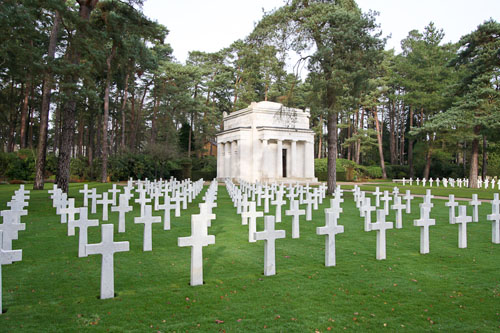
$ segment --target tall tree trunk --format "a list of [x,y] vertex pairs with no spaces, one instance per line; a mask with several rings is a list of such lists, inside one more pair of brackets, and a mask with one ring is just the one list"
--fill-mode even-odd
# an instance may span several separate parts
[[135,96],[135,85],[132,86],[131,99],[131,113],[130,126],[129,143],[129,148],[134,151],[135,150],[136,140],[136,135],[137,129],[136,122],[135,101],[136,103]]
[[319,123],[319,129],[318,148],[318,153],[317,157],[319,160],[322,156],[322,151],[323,133],[323,114],[320,114]]
[[487,140],[486,135],[483,135],[483,149],[482,168],[482,178],[483,180],[486,179],[487,173],[488,153],[487,152]]
[[[338,115],[336,111],[330,107],[327,120],[328,136],[328,159],[327,164],[328,168],[327,173],[327,190],[329,194],[335,193],[336,185],[336,170],[337,148],[337,131]],[[331,102],[330,105],[334,105]]]
[[423,178],[428,179],[429,179],[430,174],[430,170],[432,158],[432,143],[430,142],[429,141],[428,148],[426,155],[426,162],[424,170]]
[[101,177],[101,182],[106,184],[107,180],[108,146],[108,132],[109,110],[109,98],[111,81],[112,73],[111,63],[115,55],[116,51],[116,46],[113,44],[112,49],[110,54],[106,60],[107,70],[105,91],[104,98],[103,126],[102,127],[102,140],[101,144],[102,150],[102,155],[101,162],[102,160]]
[[[409,177],[412,178],[414,177],[414,173],[413,154],[413,148],[414,140],[410,137],[408,144],[408,149],[407,156],[409,168]],[[413,126],[413,109],[411,105],[410,104],[409,115],[409,125],[410,131]]]
[[27,131],[26,133],[27,127],[28,111],[30,92],[30,78],[28,77],[24,86],[24,92],[23,101],[21,109],[20,130],[20,148],[23,149],[27,147],[26,141],[27,135]]
[[126,106],[128,98],[128,85],[130,73],[127,72],[125,80],[125,84],[124,91],[123,99],[121,107],[121,115],[122,119],[121,130],[121,149],[125,149],[126,140],[125,142],[126,116]]
[[472,188],[478,188],[478,165],[479,145],[480,125],[475,125],[473,131],[474,129],[474,134],[475,136],[473,140],[472,140],[470,168],[469,175],[469,187]]
[[[356,151],[355,162],[358,164],[360,164],[360,155],[361,145],[361,141],[358,137],[356,144]],[[364,109],[361,110],[361,115],[359,123],[360,124],[359,127],[360,129],[364,129]]]
[[11,81],[9,97],[10,110],[9,121],[9,134],[7,148],[7,152],[12,152],[14,151],[15,141],[15,132],[17,121],[17,111],[14,100],[14,83],[13,78]]
[[[76,105],[76,83],[78,82],[79,76],[76,71],[66,77],[65,82],[69,85],[68,98],[63,107],[64,114],[61,137],[61,148],[59,154],[57,180],[57,185],[64,192],[68,194],[70,173],[70,166],[72,145],[75,127]],[[74,37],[72,38],[79,39],[85,35],[85,30],[90,18],[90,14],[95,7],[99,0],[77,0],[79,6],[79,18],[85,23],[80,25]],[[80,53],[73,40],[70,44],[68,52],[70,63],[76,67],[80,66]]]
[[395,133],[395,106],[394,101],[389,101],[389,126],[390,134],[389,132],[390,150],[390,161],[391,165],[395,165],[396,163],[396,154]]
[[385,166],[383,150],[382,143],[382,135],[379,123],[377,110],[375,105],[373,111],[373,115],[376,128],[378,145],[379,156],[380,160],[380,164],[382,171],[382,175],[383,179],[386,179],[387,177]]

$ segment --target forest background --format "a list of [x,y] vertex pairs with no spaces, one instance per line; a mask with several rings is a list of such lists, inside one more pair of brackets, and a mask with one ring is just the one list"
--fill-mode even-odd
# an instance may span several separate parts
[[[455,43],[444,43],[444,31],[431,21],[422,31],[412,30],[401,42],[401,53],[384,50],[385,42],[373,12],[363,13],[353,0],[291,0],[264,15],[250,35],[216,52],[191,51],[184,65],[172,56],[172,48],[166,41],[168,28],[143,15],[142,1],[94,0],[5,0],[0,5],[0,143],[0,179],[14,181],[35,181],[34,188],[43,188],[45,181],[54,181],[66,191],[69,181],[113,181],[134,178],[186,177],[210,179],[216,177],[215,134],[222,129],[222,114],[247,107],[253,101],[276,101],[288,107],[309,108],[315,137],[316,175],[333,189],[337,180],[366,178],[469,177],[471,187],[477,187],[477,176],[500,176],[499,91],[500,45],[500,24],[493,20],[486,21]],[[291,51],[299,56],[292,71],[287,70],[286,60]],[[307,68],[307,77],[300,77],[298,68]]]

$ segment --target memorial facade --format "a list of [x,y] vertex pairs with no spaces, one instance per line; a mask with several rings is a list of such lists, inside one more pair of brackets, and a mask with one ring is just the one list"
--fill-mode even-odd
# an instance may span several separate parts
[[310,112],[299,109],[285,107],[279,103],[263,101],[258,103],[253,103],[246,108],[223,116],[224,130],[217,135],[217,179],[239,179],[251,182],[290,182],[294,181],[305,182],[317,181],[314,175],[314,132],[309,129],[309,122]]

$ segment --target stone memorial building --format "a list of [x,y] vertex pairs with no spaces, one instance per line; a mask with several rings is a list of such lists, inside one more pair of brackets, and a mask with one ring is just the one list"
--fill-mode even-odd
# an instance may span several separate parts
[[254,102],[246,108],[223,116],[224,130],[217,134],[217,179],[240,179],[250,182],[263,182],[286,181],[312,182],[317,180],[314,175],[314,132],[309,129],[309,122],[310,112],[299,109],[288,108],[279,103],[263,101],[258,103]]

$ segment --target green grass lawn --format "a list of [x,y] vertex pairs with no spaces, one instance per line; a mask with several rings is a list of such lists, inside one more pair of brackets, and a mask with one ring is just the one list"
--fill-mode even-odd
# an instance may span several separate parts
[[[135,225],[132,218],[138,214],[137,205],[133,214],[127,214],[127,232],[119,235],[115,225],[115,241],[130,241],[130,252],[115,254],[115,299],[99,300],[101,255],[78,259],[78,236],[67,237],[67,225],[60,223],[46,191],[32,191],[28,216],[23,218],[26,228],[13,243],[14,248],[23,250],[23,261],[2,267],[3,281],[3,306],[7,311],[0,316],[0,332],[20,332],[135,331],[139,332],[232,331],[258,332],[263,330],[292,332],[340,330],[377,331],[405,331],[442,330],[446,332],[463,331],[498,331],[500,327],[500,246],[491,243],[491,222],[484,220],[492,205],[484,203],[480,206],[480,222],[468,224],[468,249],[458,249],[458,226],[448,224],[448,210],[442,200],[435,200],[431,216],[437,223],[430,230],[430,254],[419,255],[419,228],[413,226],[412,221],[418,217],[418,204],[422,202],[421,198],[413,200],[412,214],[403,216],[404,229],[387,232],[387,261],[375,260],[376,232],[363,232],[363,221],[353,203],[351,193],[346,193],[339,224],[345,225],[345,233],[337,235],[337,267],[324,267],[324,251],[325,237],[316,235],[316,227],[324,225],[324,210],[329,200],[313,213],[313,222],[301,221],[300,239],[291,239],[291,218],[283,216],[284,221],[276,227],[285,230],[287,237],[276,241],[276,276],[263,277],[264,242],[249,243],[247,227],[242,225],[224,187],[220,186],[216,218],[208,232],[216,237],[216,244],[204,248],[204,286],[190,287],[190,248],[178,248],[176,238],[190,235],[190,215],[197,212],[201,194],[178,219],[172,216],[172,231],[163,231],[162,224],[153,224],[153,252],[142,252],[143,225]],[[18,186],[4,185],[0,187],[0,208],[6,210],[6,203]],[[70,194],[81,206],[82,198],[78,191],[84,184],[71,184]],[[89,243],[100,242],[100,227],[89,228]],[[110,212],[110,223],[117,224],[118,214]],[[93,183],[100,191],[111,186]],[[259,221],[258,230],[263,230],[263,221]],[[394,222],[394,212],[386,220]]]

